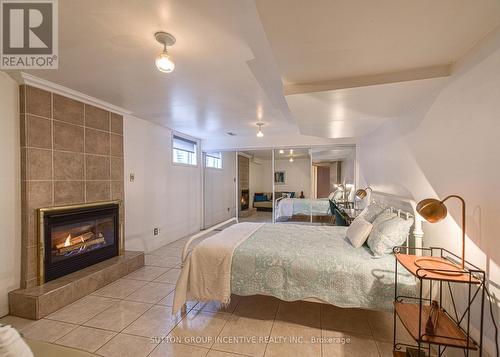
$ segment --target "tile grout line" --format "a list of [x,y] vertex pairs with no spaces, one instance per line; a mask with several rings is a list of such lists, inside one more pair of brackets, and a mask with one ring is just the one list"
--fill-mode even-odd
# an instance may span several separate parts
[[263,356],[265,356],[267,349],[269,345],[269,341],[272,334],[273,329],[275,324],[277,315],[280,307],[280,303],[278,300],[278,306],[275,312],[275,316],[274,317],[271,329],[268,336],[268,342],[265,347]]

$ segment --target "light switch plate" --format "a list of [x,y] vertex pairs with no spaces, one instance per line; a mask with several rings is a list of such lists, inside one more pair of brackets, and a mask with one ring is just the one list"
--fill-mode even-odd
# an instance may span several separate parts
[[135,173],[131,173],[130,172],[129,177],[130,182],[134,182],[135,180]]

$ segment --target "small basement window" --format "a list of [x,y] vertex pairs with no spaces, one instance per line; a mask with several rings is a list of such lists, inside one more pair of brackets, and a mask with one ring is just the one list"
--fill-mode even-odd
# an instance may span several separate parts
[[173,163],[180,164],[192,166],[197,166],[197,143],[194,141],[175,135],[173,137]]
[[206,153],[205,160],[205,167],[209,168],[222,169],[222,153],[220,152],[213,152],[209,153]]

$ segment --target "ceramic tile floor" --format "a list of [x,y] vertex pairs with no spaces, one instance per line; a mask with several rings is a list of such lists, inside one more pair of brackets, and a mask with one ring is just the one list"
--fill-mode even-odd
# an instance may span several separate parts
[[[260,296],[246,297],[234,296],[230,305],[223,309],[216,303],[188,303],[187,315],[173,315],[171,310],[176,280],[180,272],[180,255],[186,239],[181,239],[146,255],[146,266],[112,283],[39,321],[34,321],[8,316],[0,320],[1,323],[10,323],[19,329],[25,337],[83,350],[99,356],[114,357],[206,356],[211,357],[252,356],[392,356],[392,313],[355,309],[342,309],[327,305],[303,302],[286,303],[273,298]],[[408,338],[403,328],[399,327],[400,334]]]

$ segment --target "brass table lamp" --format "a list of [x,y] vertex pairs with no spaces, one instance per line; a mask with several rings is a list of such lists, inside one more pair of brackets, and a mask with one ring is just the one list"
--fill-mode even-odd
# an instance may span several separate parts
[[[439,272],[437,271],[434,273],[443,274],[455,275],[456,273],[461,274],[465,265],[465,224],[466,226],[465,215],[466,205],[464,199],[457,195],[449,195],[441,201],[433,198],[424,199],[417,204],[416,210],[424,219],[431,223],[436,223],[444,219],[447,215],[447,209],[444,203],[451,198],[455,198],[461,201],[462,207],[462,254],[460,267],[461,271],[457,270],[456,272]],[[456,270],[459,266],[441,258],[433,257],[423,257],[415,260],[415,265],[421,268],[425,269],[425,266],[420,265],[423,261],[432,262],[432,267],[427,267],[430,269],[441,269],[445,270],[451,266]],[[440,266],[445,264],[446,268],[440,267]]]

